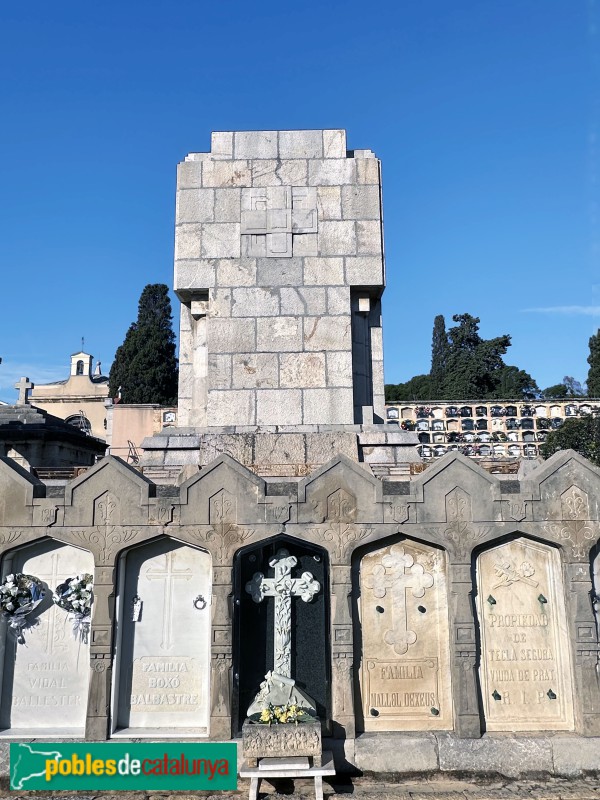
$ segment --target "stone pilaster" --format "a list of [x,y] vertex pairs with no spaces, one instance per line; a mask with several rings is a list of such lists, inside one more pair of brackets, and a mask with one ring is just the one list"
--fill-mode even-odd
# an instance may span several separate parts
[[461,738],[477,738],[481,736],[481,730],[478,683],[477,676],[477,649],[476,628],[473,607],[473,587],[470,563],[449,563],[449,602],[451,629],[451,649],[455,723],[455,730]]
[[90,635],[90,688],[86,720],[86,739],[93,741],[104,741],[109,734],[110,700],[112,673],[111,645],[113,641],[114,607],[114,591],[115,567],[97,566],[95,570],[93,611]]

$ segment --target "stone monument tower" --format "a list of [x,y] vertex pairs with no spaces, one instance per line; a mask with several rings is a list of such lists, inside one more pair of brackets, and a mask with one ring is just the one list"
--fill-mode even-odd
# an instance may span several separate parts
[[[178,167],[175,250],[175,290],[181,301],[179,408],[180,436],[170,444],[168,463],[204,463],[222,449],[259,471],[269,463],[290,475],[306,464],[319,465],[338,452],[363,461],[366,447],[374,464],[416,460],[416,436],[382,428],[372,437],[385,415],[381,315],[381,297],[385,284],[380,165],[372,150],[347,150],[344,130],[213,132],[210,153],[190,153]],[[146,464],[158,464],[165,447],[164,436],[145,441]]]

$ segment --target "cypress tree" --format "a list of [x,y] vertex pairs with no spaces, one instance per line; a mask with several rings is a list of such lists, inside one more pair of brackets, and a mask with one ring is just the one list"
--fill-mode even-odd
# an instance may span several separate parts
[[590,353],[587,360],[590,365],[587,380],[587,393],[588,397],[600,397],[600,328],[589,340],[589,345]]
[[432,339],[432,352],[430,378],[431,378],[431,399],[443,399],[443,386],[446,373],[448,350],[448,339],[445,326],[445,320],[443,315],[437,315],[434,320]]
[[109,376],[109,391],[112,398],[117,397],[120,389],[122,403],[149,403],[165,405],[174,405],[177,401],[177,387],[178,377],[177,360],[175,356],[175,335],[172,328],[172,312],[166,284],[149,284],[144,288],[139,301],[137,321],[131,325],[121,346],[117,349]]

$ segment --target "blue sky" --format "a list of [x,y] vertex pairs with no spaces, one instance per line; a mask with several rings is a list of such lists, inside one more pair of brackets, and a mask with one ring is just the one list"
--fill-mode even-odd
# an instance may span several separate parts
[[346,127],[349,148],[371,148],[382,159],[388,287],[384,297],[385,381],[398,382],[429,369],[433,316],[467,312],[481,317],[482,336],[513,335],[506,361],[529,371],[543,388],[570,374],[583,381],[587,374],[588,338],[600,326],[600,9],[598,0],[383,0],[370,6],[362,2],[239,2],[133,2],[30,1],[3,5],[0,22],[0,153],[0,250],[2,309],[0,316],[0,399],[15,401],[14,381],[23,373],[39,383],[67,376],[69,355],[84,345],[107,369],[136,312],[139,295],[146,282],[172,283],[175,166],[188,152],[208,150],[211,130]]

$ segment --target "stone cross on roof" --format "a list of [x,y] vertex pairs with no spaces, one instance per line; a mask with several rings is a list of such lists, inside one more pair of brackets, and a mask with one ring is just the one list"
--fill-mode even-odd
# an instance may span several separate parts
[[28,395],[29,391],[33,389],[35,385],[33,382],[30,382],[28,377],[21,377],[17,384],[13,387],[19,391],[19,396],[17,401],[17,405],[26,405],[29,403],[29,399]]
[[274,668],[275,673],[291,679],[291,596],[300,596],[304,602],[308,602],[320,591],[320,585],[310,572],[304,572],[300,578],[291,578],[291,570],[297,563],[297,558],[282,547],[268,563],[274,568],[275,574],[273,578],[265,578],[264,573],[256,572],[246,586],[246,591],[251,595],[254,602],[259,603],[266,597],[275,597]]

